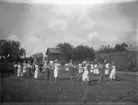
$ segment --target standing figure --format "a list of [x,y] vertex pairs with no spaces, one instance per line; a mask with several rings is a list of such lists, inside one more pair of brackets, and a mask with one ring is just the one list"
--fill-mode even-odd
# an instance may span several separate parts
[[23,74],[25,75],[27,72],[27,65],[25,61],[24,60],[23,67]]
[[100,81],[102,84],[104,77],[105,72],[104,74],[105,70],[104,72],[105,69],[104,66],[104,61],[103,60],[99,60],[98,69],[99,69],[100,77]]
[[15,77],[17,74],[17,70],[18,68],[16,63],[14,62],[13,61],[14,71]]
[[32,68],[33,68],[30,61],[28,61],[27,66],[29,76],[32,76]]
[[70,60],[69,66],[70,78],[72,84],[73,82],[74,71],[74,67],[75,68],[77,67],[73,65],[72,60]]
[[20,62],[18,62],[17,67],[18,68],[17,73],[17,78],[23,77],[23,73],[22,66]]
[[109,62],[107,61],[103,62],[105,63],[105,76],[108,76],[109,74]]
[[44,61],[43,71],[41,71],[45,73],[45,82],[46,82],[48,78],[49,81],[50,77],[50,69],[49,71],[50,67],[47,60]]
[[93,61],[90,66],[91,66],[90,72],[93,73],[94,73],[94,66]]
[[80,62],[78,65],[78,69],[79,73],[83,73],[83,71],[82,64]]
[[84,68],[84,71],[82,77],[82,81],[83,81],[88,84],[89,84],[90,80],[89,73],[89,64],[86,64]]
[[34,78],[37,79],[38,79],[39,75],[39,67],[36,63],[35,67]]
[[54,69],[54,64],[53,60],[50,60],[50,67],[53,71]]
[[96,62],[94,65],[94,74],[98,75],[99,73],[98,66]]
[[116,72],[116,67],[113,61],[111,64],[111,70],[109,78],[112,82],[113,81],[115,80]]
[[60,64],[59,65],[58,60],[55,60],[54,69],[54,74],[55,82],[56,84],[59,72],[59,68]]
[[64,66],[65,66],[65,71],[69,71],[69,64],[66,63]]

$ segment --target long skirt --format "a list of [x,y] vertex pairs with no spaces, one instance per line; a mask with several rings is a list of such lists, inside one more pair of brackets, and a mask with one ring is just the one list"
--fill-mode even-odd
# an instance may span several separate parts
[[39,69],[36,69],[34,73],[34,78],[38,78],[39,73]]
[[98,69],[94,69],[94,74],[99,74],[99,70]]
[[58,69],[56,67],[54,70],[54,78],[57,78],[58,76]]
[[105,75],[108,75],[109,73],[109,69],[105,69]]
[[17,72],[17,77],[22,77],[23,75],[23,73],[21,69],[18,69]]
[[79,73],[82,73],[83,72],[83,68],[79,68]]
[[89,77],[89,73],[88,72],[84,72],[82,76],[82,81],[85,81],[83,82],[88,81],[91,79]]
[[69,71],[69,67],[68,67],[64,69],[66,70],[64,71]]
[[112,69],[110,75],[109,79],[110,78],[111,79],[115,79],[115,72],[116,74],[115,69]]

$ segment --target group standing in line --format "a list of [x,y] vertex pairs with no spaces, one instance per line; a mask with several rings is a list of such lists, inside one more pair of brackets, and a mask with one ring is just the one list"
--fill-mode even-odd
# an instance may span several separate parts
[[[91,80],[90,78],[91,74],[95,75],[99,75],[100,77],[100,81],[103,82],[104,77],[107,76],[108,76],[111,81],[115,80],[116,72],[116,67],[114,63],[115,62],[111,62],[111,63],[105,60],[99,60],[98,63],[91,61],[92,62],[87,61],[79,62],[79,64],[77,65],[73,64],[71,59],[70,62],[65,64],[64,66],[64,70],[68,72],[69,72],[71,83],[73,83],[73,79],[75,70],[77,70],[79,71],[77,72],[82,74],[82,81],[83,81],[89,84],[89,83]],[[19,78],[25,76],[23,75],[29,74],[31,76],[33,75],[35,79],[39,79],[40,69],[42,69],[42,73],[46,74],[45,75],[45,79],[46,81],[50,79],[51,71],[53,71],[53,76],[55,79],[55,84],[57,81],[58,76],[59,78],[59,72],[61,69],[61,65],[57,59],[54,61],[52,61],[52,60],[48,62],[48,60],[44,60],[44,62],[43,67],[40,67],[35,59],[32,65],[29,60],[29,62],[24,62],[26,61],[22,62],[24,63],[18,62],[18,64],[14,64],[14,67],[17,68],[17,77]]]

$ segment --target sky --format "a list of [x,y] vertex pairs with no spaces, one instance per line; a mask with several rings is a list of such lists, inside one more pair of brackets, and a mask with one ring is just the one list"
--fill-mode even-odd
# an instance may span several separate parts
[[20,41],[22,46],[25,47],[28,56],[35,53],[40,52],[45,53],[47,48],[55,47],[58,43],[62,43],[67,42],[74,46],[81,45],[86,45],[92,47],[96,50],[100,48],[101,45],[106,45],[111,44],[109,45],[113,46],[118,43],[126,42],[128,45],[132,44],[133,46],[137,46],[138,36],[138,11],[137,13],[138,7],[138,1],[136,0],[78,0],[23,0],[0,0],[0,39],[5,39],[16,40]]

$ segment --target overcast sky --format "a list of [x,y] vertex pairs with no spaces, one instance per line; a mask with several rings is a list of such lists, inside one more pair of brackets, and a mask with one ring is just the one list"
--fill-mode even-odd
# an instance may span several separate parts
[[128,44],[132,44],[135,46],[138,40],[137,33],[138,27],[137,29],[138,20],[137,22],[138,16],[138,2],[134,0],[84,0],[86,1],[75,0],[75,2],[71,0],[53,0],[48,0],[50,1],[44,0],[2,0],[5,2],[0,2],[0,39],[12,39],[21,41],[22,46],[26,46],[27,54],[28,55],[38,52],[44,52],[49,47],[53,47],[60,42],[68,42],[75,46],[80,45],[87,45],[95,49],[99,49],[100,45],[105,45],[109,44],[114,46],[117,43],[125,42]]

